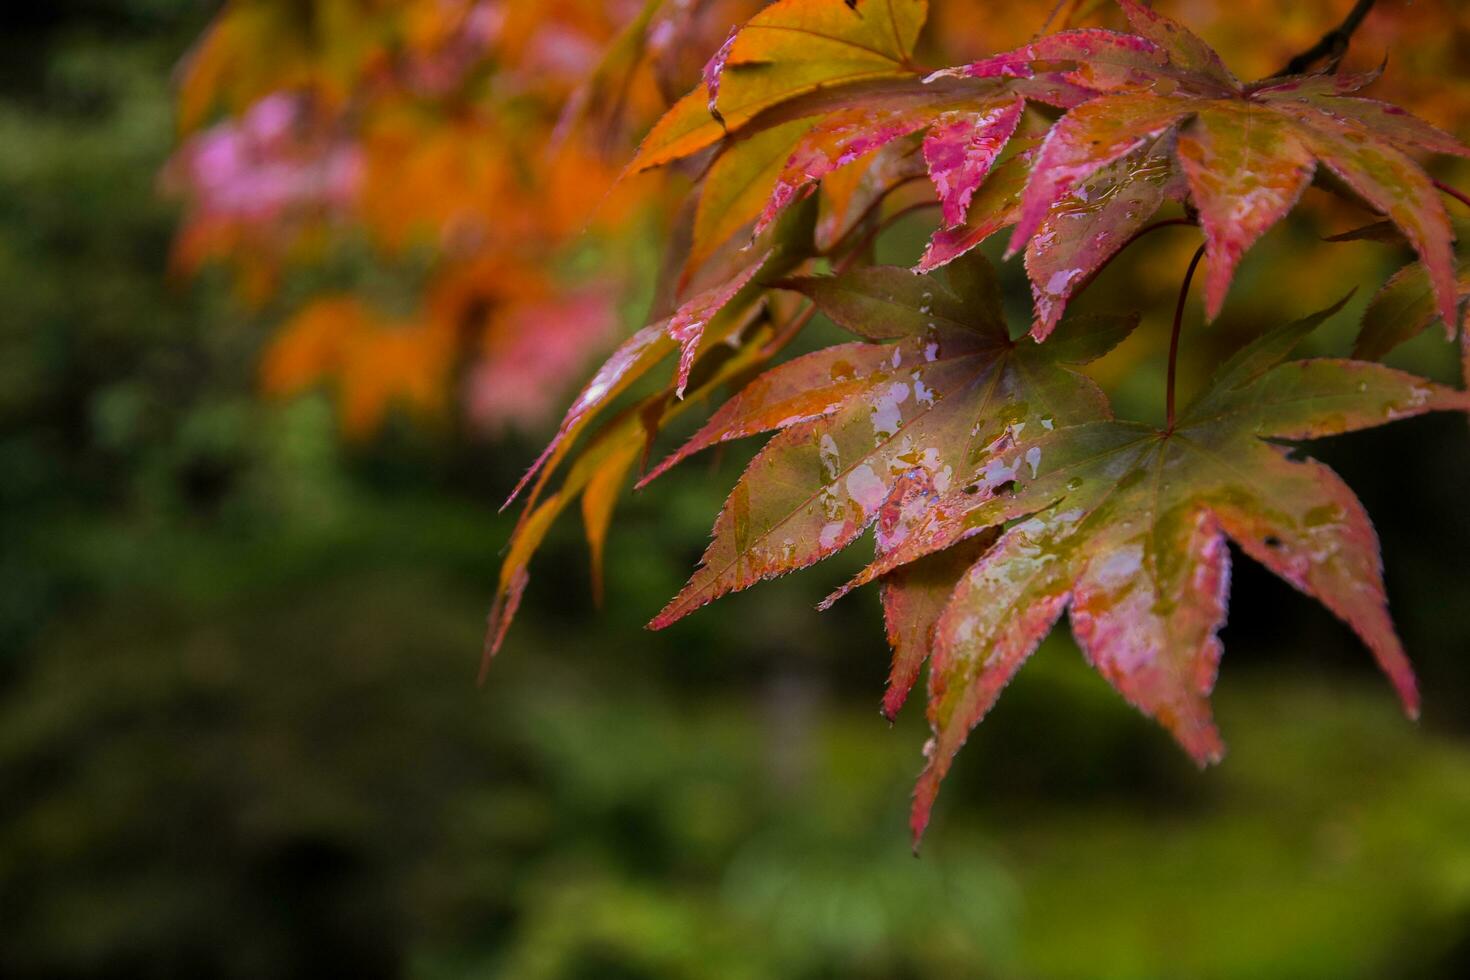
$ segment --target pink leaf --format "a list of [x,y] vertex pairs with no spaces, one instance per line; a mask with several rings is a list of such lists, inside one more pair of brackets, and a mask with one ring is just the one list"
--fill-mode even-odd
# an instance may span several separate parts
[[1117,0],[1134,30],[1164,51],[1171,65],[1203,80],[1208,80],[1218,85],[1222,91],[1232,93],[1240,90],[1240,83],[1224,65],[1216,52],[1198,37],[1182,25],[1135,0]]
[[951,228],[963,223],[973,194],[989,174],[999,155],[1017,128],[1024,106],[1024,99],[1016,98],[1008,102],[977,112],[951,112],[939,118],[926,135],[923,148],[930,175],[941,200],[945,226]]
[[809,194],[824,176],[895,140],[919,130],[930,124],[939,112],[931,106],[899,106],[891,108],[855,108],[832,113],[812,128],[798,143],[776,181],[767,204],[754,230],[757,235],[769,227],[784,208]]
[[681,305],[669,322],[667,330],[669,337],[681,346],[675,389],[676,396],[682,399],[706,325],[722,309],[752,280],[772,254],[772,250],[768,249],[724,284],[701,293]]
[[869,376],[889,363],[892,354],[885,348],[864,343],[850,343],[816,351],[780,365],[759,376],[726,403],[686,443],[640,480],[636,487],[642,488],[678,463],[705,448],[766,431],[783,429],[828,414],[870,384]]
[[1451,229],[1446,211],[1428,175],[1414,162],[1370,130],[1302,103],[1288,102],[1274,106],[1300,123],[1299,136],[1320,160],[1370,205],[1382,212],[1401,229],[1423,261],[1435,289],[1441,318],[1447,323],[1455,323],[1457,303]]
[[1046,339],[1059,322],[1070,298],[1087,284],[1100,268],[1139,231],[1166,202],[1183,199],[1185,183],[1170,158],[1174,140],[1166,136],[1150,149],[1123,158],[1096,174],[1094,179],[1053,207],[1026,246],[1025,263],[1036,305],[1032,336],[1039,341]]
[[1062,76],[1068,81],[1096,91],[1127,87],[1146,87],[1166,65],[1165,53],[1152,42],[1136,35],[1100,29],[1076,29],[1045,36],[1023,47],[967,65],[942,70],[929,76],[930,80],[941,77],[1006,78],[1030,79],[1037,76],[1036,63],[1069,62],[1077,66]]
[[740,31],[739,26],[733,26],[721,46],[705,65],[702,71],[702,75],[707,93],[707,101],[710,114],[723,123],[723,118],[717,107],[719,93],[722,77],[733,46]]
[[1202,108],[1193,121],[1182,129],[1177,150],[1206,239],[1209,273],[1206,285],[1206,310],[1210,320],[1218,315],[1237,265],[1244,253],[1263,233],[1288,214],[1312,179],[1315,166],[1313,156],[1281,117],[1267,109],[1244,102],[1219,102]]
[[1201,100],[1147,95],[1104,96],[1071,110],[1056,123],[1043,141],[1021,202],[1020,214],[1006,253],[1010,256],[1022,248],[1053,205],[1072,192],[1080,182],[1106,165],[1138,149],[1197,109]]

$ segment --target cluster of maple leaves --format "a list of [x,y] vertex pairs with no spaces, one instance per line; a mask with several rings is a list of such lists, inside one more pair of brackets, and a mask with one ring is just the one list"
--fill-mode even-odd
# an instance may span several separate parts
[[[641,479],[640,487],[695,452],[729,440],[774,431],[734,486],[694,577],[649,625],[663,629],[717,597],[822,560],[874,529],[875,560],[841,591],[878,581],[894,662],[882,709],[892,717],[928,663],[928,715],[934,734],[915,796],[911,829],[922,835],[940,782],[968,734],[1065,610],[1083,654],[1127,700],[1162,723],[1201,765],[1224,751],[1209,710],[1228,595],[1230,543],[1341,617],[1371,650],[1412,715],[1419,705],[1412,671],[1389,620],[1375,532],[1357,498],[1329,469],[1283,445],[1438,410],[1470,410],[1470,394],[1377,363],[1385,353],[1441,320],[1453,340],[1470,283],[1457,267],[1443,190],[1416,158],[1470,153],[1456,138],[1397,107],[1362,95],[1378,73],[1320,69],[1243,83],[1196,34],[1137,0],[1118,0],[1127,30],[1059,26],[1012,50],[937,72],[917,65],[915,51],[929,11],[924,0],[776,0],[731,33],[703,69],[701,81],[657,122],[632,159],[630,174],[670,164],[698,177],[691,204],[681,212],[653,321],[623,344],[578,395],[553,439],[511,496],[526,502],[505,560],[485,655],[497,650],[529,580],[528,563],[557,515],[579,501],[597,565],[620,489],[668,422],[728,385],[739,388],[685,444]],[[1239,260],[1312,186],[1345,199],[1373,217],[1352,236],[1405,243],[1418,258],[1372,297],[1352,359],[1291,359],[1297,344],[1342,305],[1282,326],[1269,326],[1219,367],[1203,392],[1176,412],[1172,376],[1181,323],[1175,315],[1167,424],[1155,427],[1115,418],[1105,393],[1077,368],[1105,355],[1137,327],[1136,315],[1067,316],[1067,306],[1130,242],[1164,224],[1197,226],[1204,240],[1181,289],[1180,311],[1202,254],[1206,316],[1222,311]],[[1012,337],[993,270],[976,246],[1008,228],[1007,256],[1021,252],[1035,304],[1028,332]],[[921,208],[937,212],[936,228],[916,269],[872,265],[872,242],[898,218]],[[856,340],[767,366],[817,311],[855,335]],[[667,360],[675,365],[667,383],[630,403],[621,397]]]
[[291,313],[265,354],[262,379],[268,392],[287,395],[327,381],[336,387],[344,431],[359,438],[374,432],[395,405],[429,418],[459,408],[484,429],[535,428],[548,421],[589,358],[612,345],[618,308],[636,271],[622,250],[607,248],[592,282],[565,274],[568,256],[593,238],[614,239],[669,201],[659,182],[613,184],[634,139],[699,72],[702,62],[693,54],[758,7],[754,0],[667,4],[650,0],[230,0],[181,68],[179,118],[184,141],[164,173],[165,185],[188,203],[173,255],[177,270],[187,275],[212,262],[228,262],[247,300],[258,304],[280,296],[285,270],[366,251],[378,267],[415,282],[407,301],[360,288],[319,290]]

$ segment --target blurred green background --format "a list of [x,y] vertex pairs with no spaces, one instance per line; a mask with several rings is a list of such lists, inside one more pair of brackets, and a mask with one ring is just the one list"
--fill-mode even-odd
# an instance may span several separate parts
[[[185,0],[86,0],[9,8],[0,41],[0,977],[1453,977],[1470,975],[1470,609],[1467,435],[1462,418],[1421,419],[1314,448],[1358,491],[1379,525],[1395,616],[1427,692],[1423,722],[1406,723],[1363,649],[1325,612],[1239,557],[1218,704],[1230,757],[1204,774],[1084,666],[1064,630],[1048,641],[960,757],[920,857],[910,855],[904,816],[926,731],[916,704],[892,730],[876,713],[887,656],[874,595],[819,616],[811,608],[858,560],[761,586],[660,635],[640,628],[691,568],[741,454],[693,465],[631,501],[612,530],[606,608],[593,609],[577,527],[559,528],[537,565],[523,616],[483,690],[473,685],[483,621],[510,519],[495,508],[537,447],[396,423],[369,445],[344,445],[325,397],[269,405],[255,395],[255,358],[280,310],[242,311],[223,280],[170,284],[163,270],[177,214],[156,192],[156,172],[174,144],[169,72],[214,7]],[[1401,356],[1452,373],[1447,347],[1430,337]],[[1132,397],[1156,399],[1159,357],[1147,355]],[[1368,251],[1369,293],[1395,261]],[[1247,266],[1238,294],[1275,265],[1270,254]],[[1275,247],[1312,242],[1299,228]]]

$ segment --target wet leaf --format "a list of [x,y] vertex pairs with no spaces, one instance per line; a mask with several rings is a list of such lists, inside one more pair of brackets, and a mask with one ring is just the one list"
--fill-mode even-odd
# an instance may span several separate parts
[[1022,198],[1019,218],[1008,247],[1008,253],[1018,252],[1035,232],[1053,205],[1073,192],[1083,181],[1105,166],[1147,146],[1196,110],[1197,101],[1179,96],[1160,96],[1146,92],[1097,98],[1070,111],[1053,126],[1040,147]]
[[1168,135],[1107,167],[1052,206],[1027,245],[1024,258],[1036,309],[1032,335],[1045,340],[1060,319],[1067,303],[1166,203],[1183,201],[1187,190],[1183,176],[1170,164],[1173,136]]
[[1160,14],[1137,0],[1117,0],[1135,33],[1156,45],[1163,51],[1169,64],[1193,76],[1215,82],[1224,93],[1239,89],[1240,83],[1224,65],[1218,54],[1194,34],[1176,22]]
[[928,272],[945,265],[966,254],[997,232],[1015,223],[1019,216],[1020,202],[1035,156],[1035,145],[1019,151],[995,166],[989,178],[980,187],[972,198],[965,222],[954,228],[939,228],[932,237],[917,267],[917,271]]
[[1134,44],[1095,32],[1064,32],[965,69],[970,74],[1034,75],[1057,60],[1073,63],[1065,77],[1103,93],[1067,112],[1051,130],[1037,155],[1008,251],[1017,252],[1035,234],[1050,209],[1095,173],[1168,133],[1179,133],[1175,153],[1205,233],[1211,268],[1205,295],[1208,316],[1217,316],[1240,255],[1293,207],[1319,161],[1366,203],[1402,229],[1429,271],[1441,316],[1452,320],[1454,304],[1452,239],[1447,216],[1428,176],[1406,151],[1470,155],[1470,148],[1397,107],[1349,94],[1372,78],[1303,76],[1247,86],[1235,80],[1212,50],[1180,25],[1131,0],[1119,0],[1140,38]]
[[921,106],[886,109],[855,108],[830,114],[810,128],[797,142],[771,187],[770,195],[756,226],[757,233],[774,221],[782,209],[814,190],[818,182],[829,174],[858,160],[894,141],[929,126],[942,111],[937,107]]
[[676,455],[677,459],[724,440],[772,429],[779,430],[742,476],[718,520],[700,570],[650,625],[661,629],[721,595],[820,560],[851,543],[882,514],[880,544],[884,551],[898,546],[908,532],[904,487],[923,486],[925,493],[943,494],[979,479],[997,448],[1071,420],[1092,417],[1105,410],[1102,395],[1091,382],[1065,367],[1097,358],[1131,330],[1133,318],[1084,319],[1063,326],[1054,344],[1012,343],[1004,326],[992,272],[984,259],[974,254],[948,270],[947,282],[895,268],[871,267],[836,278],[792,281],[837,323],[868,339],[894,339],[894,343],[848,345],[798,359],[757,380]]
[[701,293],[682,304],[667,325],[668,335],[681,347],[675,382],[675,396],[682,398],[689,381],[690,374],[707,325],[721,311],[752,281],[772,256],[772,250],[768,250],[751,258],[746,266],[721,285]]
[[[888,641],[893,651],[893,660],[881,708],[883,714],[890,722],[896,719],[924,664],[933,652],[935,628],[961,577],[978,560],[994,541],[994,533],[985,533],[961,542],[948,550],[929,555],[888,574],[881,582],[882,605]],[[901,498],[893,512],[901,518],[905,501]]]
[[927,133],[924,142],[924,153],[930,174],[942,204],[945,227],[954,227],[963,223],[974,193],[987,177],[1018,125],[1025,105],[1024,100],[1018,97],[996,103],[993,107],[946,113]]
[[[671,390],[658,391],[627,406],[596,431],[579,451],[558,488],[543,498],[537,493],[527,498],[526,510],[510,537],[488,623],[481,675],[500,648],[529,582],[529,565],[556,519],[580,498],[587,539],[592,556],[594,592],[601,592],[601,555],[611,517],[620,490],[631,467],[646,455],[649,440],[659,429],[720,386],[744,375],[768,357],[758,343],[746,346],[712,371],[685,400],[673,399]],[[553,459],[560,460],[572,452],[571,441],[563,440],[557,447]],[[585,428],[597,413],[593,411],[579,419],[577,425]],[[536,489],[542,489],[551,471],[544,467]],[[665,337],[662,322],[644,329]]]
[[512,491],[502,508],[510,505],[539,473],[550,469],[570,448],[571,443],[604,406],[666,356],[675,346],[668,334],[668,323],[661,321],[644,327],[623,343],[599,369],[573,402],[553,438]]
[[[739,324],[741,315],[758,299],[750,281],[764,269],[776,276],[801,260],[800,252],[791,248],[791,242],[778,233],[771,247],[744,258],[744,263],[727,272],[724,279],[685,298],[670,316],[641,328],[613,352],[573,401],[551,441],[513,489],[501,509],[507,507],[536,479],[529,506],[534,506],[537,494],[552,470],[563,459],[578,435],[600,414],[603,409],[674,350],[681,352],[674,382],[675,395],[683,395],[696,354],[709,346],[709,326],[718,317],[725,327],[718,335],[725,336]],[[743,293],[749,297],[750,303],[732,303]]]
[[[973,63],[936,72],[929,77],[1010,78],[1050,83],[1058,97],[1051,103],[1060,106],[1075,105],[1097,92],[1130,85],[1148,84],[1170,69],[1165,52],[1152,42],[1139,36],[1102,29],[1074,29],[1043,36],[1020,48]],[[1030,89],[1041,102],[1046,88],[1033,85]],[[1048,67],[1064,62],[1068,67],[1060,70]]]
[[1206,257],[1210,266],[1205,286],[1206,307],[1211,318],[1219,313],[1239,259],[1256,240],[1291,210],[1312,179],[1315,167],[1313,152],[1294,133],[1288,120],[1256,105],[1223,101],[1199,111],[1179,136],[1178,155],[1206,236]]
[[618,486],[643,447],[645,435],[636,405],[625,411],[596,434],[572,466],[558,490],[532,503],[512,534],[500,570],[495,598],[488,619],[480,676],[482,682],[491,661],[503,643],[530,580],[529,565],[557,518],[585,492],[583,511],[589,544],[593,552],[594,588],[600,591],[600,562],[602,545]]
[[909,536],[851,583],[857,585],[979,533],[1000,533],[994,545],[962,576],[934,628],[928,712],[935,735],[915,797],[912,825],[916,838],[923,832],[940,782],[968,734],[1063,611],[1069,609],[1074,634],[1087,659],[1127,700],[1162,723],[1200,765],[1219,760],[1224,750],[1207,704],[1222,651],[1216,633],[1224,621],[1229,574],[1227,540],[1347,622],[1371,650],[1412,716],[1419,706],[1413,675],[1387,613],[1376,535],[1355,496],[1328,468],[1270,441],[1311,439],[1361,429],[1432,410],[1470,410],[1470,395],[1371,363],[1339,360],[1283,361],[1294,346],[1333,310],[1271,332],[1230,359],[1170,432],[1124,421],[1098,420],[1059,426],[1029,443],[996,451],[979,486],[935,495],[925,515],[911,520]]
[[829,253],[856,231],[863,221],[877,221],[875,209],[889,193],[901,185],[926,176],[925,162],[919,145],[913,139],[903,139],[892,143],[873,154],[869,159],[835,171],[822,181],[815,244],[824,253]]
[[900,138],[924,131],[923,157],[944,212],[944,228],[962,225],[971,202],[1019,128],[1026,99],[1008,86],[963,89],[929,86],[922,101],[894,98],[837,110],[826,115],[801,137],[771,188],[771,196],[756,230],[768,224],[783,208],[814,190],[819,181]]

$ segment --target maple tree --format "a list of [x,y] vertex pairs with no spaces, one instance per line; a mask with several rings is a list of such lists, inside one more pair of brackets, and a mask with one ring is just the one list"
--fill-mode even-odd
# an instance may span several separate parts
[[[1451,37],[1470,15],[1370,2],[1148,4],[1134,0],[997,5],[917,0],[800,0],[600,4],[425,0],[294,3],[236,0],[187,65],[181,116],[188,138],[169,174],[193,204],[175,252],[181,269],[228,258],[253,297],[276,291],[283,267],[321,253],[353,227],[391,262],[430,242],[434,257],[418,310],[386,312],[359,294],[318,295],[292,317],[263,362],[266,388],[288,392],[335,377],[348,432],[372,432],[392,402],[436,411],[456,378],[469,378],[468,409],[493,422],[540,403],[612,332],[614,302],[633,273],[610,248],[600,281],[572,283],[557,270],[569,250],[652,221],[665,246],[650,314],[577,394],[549,443],[505,502],[521,504],[491,612],[484,665],[500,647],[530,581],[530,563],[555,520],[575,504],[582,514],[599,594],[601,557],[620,493],[677,418],[731,391],[687,441],[637,479],[640,488],[703,448],[774,432],[734,485],[699,569],[649,625],[663,629],[717,597],[822,560],[873,529],[875,560],[846,588],[877,582],[894,659],[882,711],[892,719],[927,663],[931,742],[912,813],[916,840],[956,750],[1064,610],[1085,656],[1129,702],[1160,721],[1201,765],[1224,751],[1209,713],[1233,546],[1326,606],[1363,638],[1412,714],[1418,708],[1413,676],[1388,617],[1375,533],[1356,497],[1328,469],[1284,446],[1431,411],[1470,409],[1465,391],[1383,366],[1382,357],[1440,321],[1470,370],[1464,311],[1470,292],[1446,198],[1470,205],[1443,170],[1470,152],[1452,133],[1400,107],[1403,101],[1452,129],[1469,96]],[[1354,215],[1355,228],[1328,240],[1386,242],[1415,258],[1369,298],[1350,359],[1290,359],[1294,348],[1343,304],[1281,326],[1264,321],[1186,406],[1175,405],[1191,283],[1200,268],[1206,322],[1244,299],[1230,288],[1243,259],[1271,229],[1302,209]],[[1068,310],[1138,240],[1167,227],[1199,233],[1173,308],[1161,426],[1116,418],[1103,383],[1127,338],[1153,330],[1129,308],[1081,316]],[[980,246],[1009,228],[1004,257],[1020,254],[1033,310],[1023,323],[1007,322],[996,272]],[[910,269],[876,262],[891,229],[917,214],[932,222]],[[819,313],[857,339],[782,361],[781,355]],[[1387,75],[1363,36],[1412,49],[1417,57]],[[1252,283],[1277,306],[1294,299],[1289,275]],[[1238,70],[1170,12],[1187,6]]]

